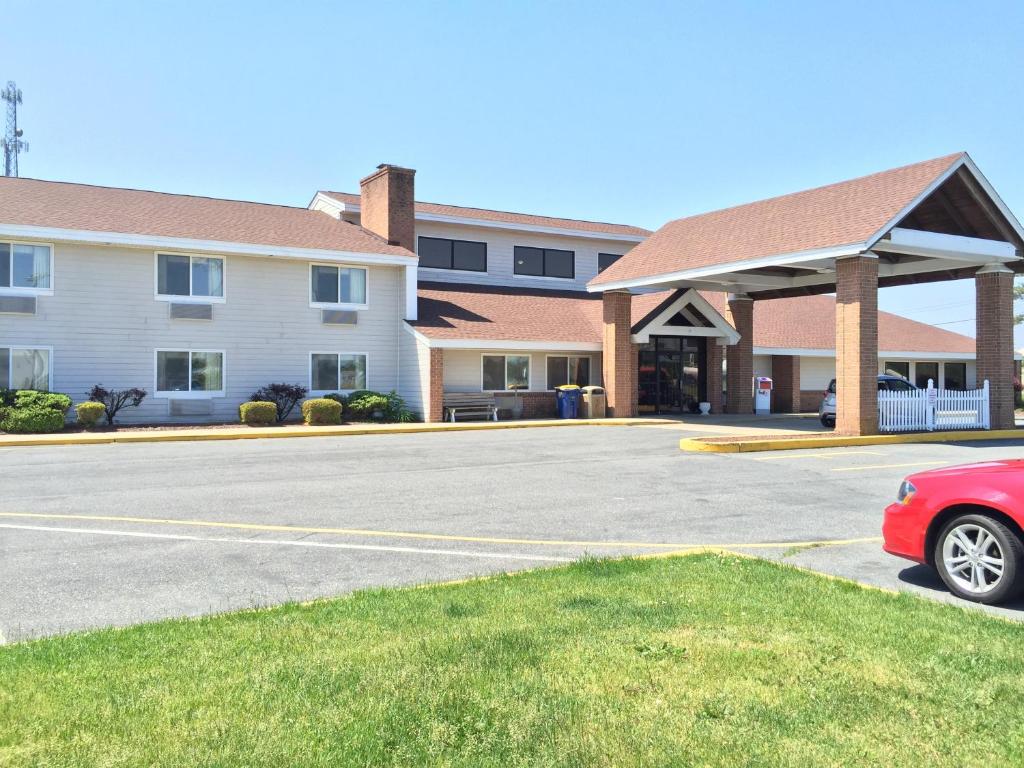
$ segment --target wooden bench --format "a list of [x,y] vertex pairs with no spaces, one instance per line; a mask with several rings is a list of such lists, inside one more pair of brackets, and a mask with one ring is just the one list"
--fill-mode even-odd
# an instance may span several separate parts
[[489,420],[498,421],[498,412],[493,394],[489,393],[443,393],[443,410],[446,421],[456,422],[456,416],[467,416],[484,417]]

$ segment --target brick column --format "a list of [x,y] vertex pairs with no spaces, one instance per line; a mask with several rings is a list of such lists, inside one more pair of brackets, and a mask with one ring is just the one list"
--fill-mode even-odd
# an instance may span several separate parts
[[722,369],[724,357],[724,348],[718,344],[718,338],[707,337],[706,371],[704,371],[706,398],[711,405],[711,413],[716,414],[721,413],[723,408],[723,385]]
[[1013,358],[1013,271],[1000,264],[990,264],[979,270],[975,276],[976,296],[976,358],[977,386],[981,388],[985,380],[989,380],[990,414],[990,425],[992,429],[1009,429],[1014,427],[1014,399],[1013,380],[1015,364]]
[[726,349],[726,412],[734,414],[752,414],[754,410],[753,393],[753,301],[745,294],[728,294],[726,318],[740,335],[739,341]]
[[428,395],[425,399],[423,416],[425,422],[440,422],[444,420],[443,410],[444,350],[440,348],[431,348],[429,352]]
[[836,432],[848,435],[869,435],[878,433],[877,379],[878,371],[878,313],[877,304],[878,282],[878,259],[871,254],[837,260],[836,337],[836,366],[837,400]]
[[801,411],[800,362],[800,357],[795,355],[772,355],[772,377],[773,381],[772,404],[772,411],[780,413],[795,413]]
[[603,293],[603,379],[606,392],[609,417],[630,417],[636,415],[637,391],[637,356],[635,347],[631,341],[631,294],[627,291],[611,291]]

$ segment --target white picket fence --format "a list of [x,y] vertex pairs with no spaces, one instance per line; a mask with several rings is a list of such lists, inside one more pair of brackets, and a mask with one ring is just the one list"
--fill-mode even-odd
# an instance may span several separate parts
[[878,391],[879,428],[881,432],[930,431],[938,429],[989,429],[989,382],[985,380],[981,389],[963,391],[936,389],[929,378],[927,389],[900,391]]

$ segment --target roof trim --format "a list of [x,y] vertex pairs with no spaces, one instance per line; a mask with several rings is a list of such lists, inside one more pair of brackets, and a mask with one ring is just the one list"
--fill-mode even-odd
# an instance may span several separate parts
[[416,257],[411,253],[407,256],[259,244],[150,235],[7,224],[0,222],[0,233],[24,238],[143,248],[162,248],[217,253],[226,253],[257,256],[336,261],[354,261],[367,264],[400,265],[406,266],[417,263]]
[[[555,227],[540,225],[530,225],[464,216],[453,216],[415,211],[414,218],[418,221],[450,224],[482,228],[510,230],[590,239],[639,243],[646,239],[648,235],[604,232],[577,229],[569,227]],[[360,206],[340,200],[321,190],[314,197],[309,207],[319,204],[337,211],[339,216],[341,212],[360,213]],[[512,213],[503,211],[494,211],[498,213]],[[601,224],[599,221],[587,223]]]
[[692,280],[722,274],[724,267],[728,267],[728,271],[740,271],[812,261],[828,258],[839,258],[856,255],[866,250],[866,241],[846,245],[781,254],[699,268],[594,285],[588,283],[587,291],[591,293],[651,286],[672,281]]
[[653,330],[666,329],[665,323],[685,306],[693,306],[712,323],[713,328],[694,329],[669,335],[711,336],[726,339],[729,345],[737,344],[741,336],[716,309],[695,290],[691,288],[669,299],[637,324],[632,330],[632,341],[646,344]]

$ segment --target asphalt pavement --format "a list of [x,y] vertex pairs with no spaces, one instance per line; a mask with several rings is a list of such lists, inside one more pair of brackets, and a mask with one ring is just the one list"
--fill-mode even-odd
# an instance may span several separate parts
[[[881,513],[906,473],[945,465],[1024,454],[1019,442],[909,445],[753,454],[693,454],[678,451],[679,430],[660,427],[593,427],[254,441],[9,448],[0,450],[0,636],[8,642],[47,634],[343,594],[364,587],[425,583],[562,563],[582,556],[661,553],[701,546],[723,546],[874,584],[955,602],[930,570],[880,552]],[[1024,619],[1024,604],[986,610]]]

